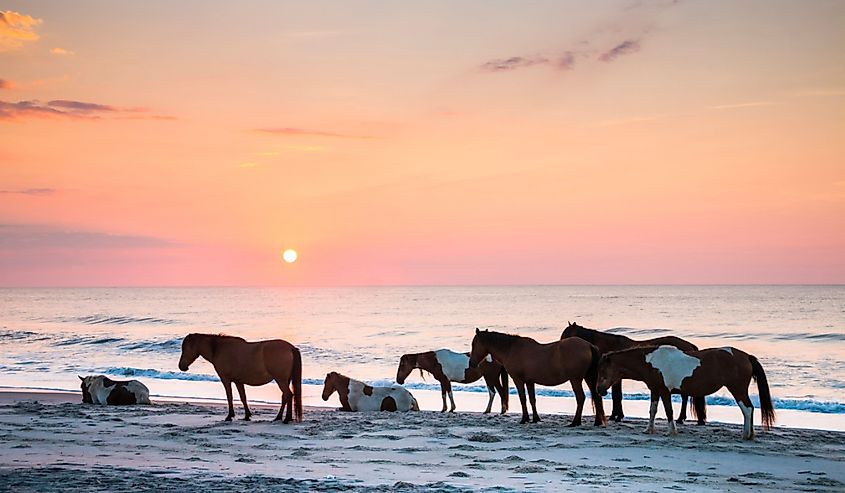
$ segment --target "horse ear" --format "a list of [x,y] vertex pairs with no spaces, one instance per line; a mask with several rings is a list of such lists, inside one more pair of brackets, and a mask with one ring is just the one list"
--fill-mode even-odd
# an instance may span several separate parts
[[480,332],[478,328],[476,326],[475,333],[478,334]]
[[84,381],[84,378],[78,375],[78,378],[81,380],[79,381]]

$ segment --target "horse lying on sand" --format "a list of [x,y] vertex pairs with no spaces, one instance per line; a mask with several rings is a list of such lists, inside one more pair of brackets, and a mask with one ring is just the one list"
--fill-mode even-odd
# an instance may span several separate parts
[[[613,334],[583,327],[575,323],[568,323],[568,327],[561,333],[561,339],[572,337],[579,337],[597,346],[602,354],[634,347],[668,345],[676,347],[683,351],[692,351],[699,350],[697,346],[680,338],[673,336],[667,336],[644,340],[634,340],[623,335]],[[621,380],[612,386],[612,398],[613,406],[609,419],[619,422],[624,416],[622,405],[623,398]],[[688,396],[682,393],[681,407],[677,423],[682,423],[686,420]],[[703,415],[697,415],[699,425],[703,425],[705,420]],[[696,404],[703,409],[706,405],[703,399]]]
[[374,387],[357,380],[352,379],[336,372],[332,372],[326,375],[322,397],[324,401],[328,400],[333,393],[337,392],[342,406],[341,411],[419,411],[419,406],[415,398],[404,388],[398,385],[393,385],[389,387]]
[[224,387],[228,403],[228,413],[225,419],[230,422],[235,415],[233,404],[231,384],[235,383],[244,408],[244,420],[250,420],[251,413],[248,407],[244,385],[256,386],[263,385],[275,380],[282,392],[281,406],[275,420],[282,420],[286,407],[287,411],[283,422],[288,423],[292,420],[294,412],[296,421],[302,421],[302,365],[300,351],[288,342],[279,339],[254,342],[248,342],[239,337],[220,335],[194,333],[184,337],[179,365],[180,371],[187,371],[192,363],[200,356],[209,361],[214,367]]
[[114,381],[103,375],[95,376],[78,377],[81,381],[81,388],[83,396],[83,403],[103,405],[118,405],[151,404],[149,397],[149,391],[146,386],[137,380],[123,381]]
[[[611,386],[623,378],[645,382],[651,392],[649,424],[646,433],[655,433],[654,421],[659,399],[662,399],[669,426],[669,434],[674,436],[677,432],[672,416],[671,392],[678,391],[696,398],[693,403],[703,402],[704,397],[726,386],[735,399],[744,416],[743,439],[752,439],[754,435],[753,424],[753,405],[748,395],[748,388],[752,377],[757,383],[764,429],[770,429],[775,419],[774,410],[765,373],[757,358],[732,347],[716,348],[694,351],[682,351],[672,346],[638,347],[609,353],[603,356],[599,364],[597,390],[603,396]],[[695,411],[700,418],[704,417],[705,409],[695,404]]]
[[577,426],[581,424],[582,414],[585,397],[581,381],[586,380],[590,390],[595,413],[595,425],[600,426],[606,423],[602,400],[596,389],[596,374],[600,353],[597,347],[580,338],[569,338],[542,345],[531,338],[495,332],[477,330],[472,342],[472,349],[470,357],[470,366],[477,366],[487,355],[491,355],[495,361],[499,361],[513,380],[518,392],[523,412],[521,423],[528,423],[528,417],[525,392],[527,388],[533,412],[533,422],[541,421],[536,409],[535,384],[554,386],[569,381],[575,394],[577,406],[575,415],[569,426]]
[[488,405],[484,413],[490,413],[495,396],[498,391],[501,398],[501,415],[508,411],[508,375],[501,364],[494,362],[490,356],[480,362],[477,367],[471,368],[469,362],[469,353],[460,353],[445,349],[438,350],[419,353],[405,354],[400,359],[397,372],[396,383],[403,384],[413,369],[419,369],[422,377],[424,370],[432,374],[436,380],[440,383],[443,406],[441,412],[445,412],[447,408],[446,398],[448,394],[451,405],[450,411],[454,412],[456,407],[452,392],[451,382],[467,384],[475,382],[483,377],[487,386],[489,397]]

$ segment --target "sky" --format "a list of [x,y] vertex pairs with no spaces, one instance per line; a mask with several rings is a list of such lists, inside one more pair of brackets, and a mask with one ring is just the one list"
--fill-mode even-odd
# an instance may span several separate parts
[[[205,285],[318,286],[351,285],[845,283],[845,1],[821,1],[417,2],[209,2],[4,1],[0,13],[0,286],[186,286]],[[283,249],[299,252],[296,263],[282,262]]]

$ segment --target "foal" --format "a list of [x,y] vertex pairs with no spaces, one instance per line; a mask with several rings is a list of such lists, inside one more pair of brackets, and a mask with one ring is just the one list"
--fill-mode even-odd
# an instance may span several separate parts
[[[561,333],[561,339],[572,337],[579,337],[597,346],[602,354],[615,351],[641,346],[653,346],[668,345],[676,347],[683,351],[691,351],[698,350],[698,347],[691,343],[675,336],[666,336],[645,340],[635,340],[623,335],[609,333],[583,327],[575,323],[568,323],[567,328]],[[620,422],[624,416],[622,405],[623,398],[621,380],[612,386],[612,411],[608,419]],[[677,422],[682,423],[686,420],[688,396],[682,394],[680,411]],[[695,405],[694,410],[707,407],[702,397]],[[699,425],[703,425],[705,421],[704,417],[696,414]]]
[[440,383],[443,406],[441,412],[445,412],[447,408],[446,398],[447,394],[451,403],[450,411],[454,412],[456,407],[452,392],[451,382],[467,384],[475,382],[483,377],[487,386],[489,398],[488,404],[484,413],[490,413],[495,396],[498,391],[501,398],[501,414],[506,413],[508,408],[508,375],[501,364],[495,362],[489,357],[481,361],[477,367],[471,367],[469,361],[469,353],[460,353],[445,349],[420,353],[405,354],[400,359],[397,373],[396,382],[402,385],[413,369],[420,369],[420,375],[424,370],[432,374],[436,380]]
[[283,422],[288,423],[292,420],[294,411],[296,421],[302,421],[302,363],[299,349],[287,342],[279,339],[254,342],[248,342],[241,338],[231,336],[194,333],[184,337],[179,365],[180,371],[187,371],[190,366],[200,355],[213,365],[224,387],[228,403],[228,413],[225,419],[230,422],[235,415],[233,404],[231,384],[235,383],[245,411],[244,420],[249,420],[252,414],[248,408],[244,385],[256,386],[263,385],[275,380],[282,392],[281,407],[275,420],[282,420],[287,406],[287,412]]
[[[651,392],[651,405],[647,433],[655,433],[654,422],[658,401],[662,399],[669,424],[669,435],[677,434],[672,415],[671,392],[676,391],[702,399],[724,387],[733,395],[744,416],[743,439],[752,439],[754,435],[753,424],[753,405],[748,395],[748,388],[752,377],[757,383],[764,429],[769,429],[775,421],[774,410],[765,373],[757,358],[732,347],[716,348],[694,351],[682,351],[672,346],[638,347],[609,353],[603,356],[599,364],[597,389],[604,396],[608,388],[623,378],[645,382]],[[699,417],[704,418],[705,412],[704,408],[696,410]]]
[[513,380],[518,392],[523,412],[521,424],[529,421],[525,392],[527,388],[533,412],[533,422],[541,421],[536,409],[535,384],[554,386],[569,381],[575,394],[577,406],[575,415],[569,426],[577,426],[581,424],[582,414],[585,397],[581,381],[586,380],[590,390],[595,413],[595,426],[601,426],[606,422],[601,398],[596,390],[596,372],[600,354],[598,348],[580,338],[571,338],[542,345],[531,338],[495,332],[477,330],[472,342],[472,349],[470,357],[470,366],[476,366],[488,355],[500,362]]

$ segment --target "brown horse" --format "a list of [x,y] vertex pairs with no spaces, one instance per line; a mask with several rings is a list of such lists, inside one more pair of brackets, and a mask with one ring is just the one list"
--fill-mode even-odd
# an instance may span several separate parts
[[468,384],[484,378],[488,389],[489,399],[485,414],[491,412],[492,404],[497,391],[501,398],[501,414],[506,413],[508,408],[508,375],[502,365],[489,358],[481,361],[477,367],[471,368],[469,364],[469,353],[460,353],[445,349],[420,353],[405,354],[401,357],[397,372],[396,383],[403,384],[413,369],[420,369],[421,377],[423,370],[431,373],[440,384],[443,404],[441,412],[445,412],[447,408],[446,397],[450,398],[451,406],[450,412],[454,412],[456,407],[452,393],[451,382]]
[[[653,346],[668,345],[676,347],[683,351],[691,351],[698,350],[697,346],[680,338],[673,336],[666,336],[645,340],[634,340],[623,335],[613,334],[583,327],[571,321],[561,335],[561,339],[572,337],[579,337],[597,346],[602,354],[640,346]],[[609,419],[619,422],[624,416],[622,405],[623,398],[621,380],[612,386],[612,398],[613,406]],[[688,396],[682,394],[681,407],[677,422],[682,423],[686,420]],[[706,405],[702,397],[701,401],[695,402],[695,409],[704,409]],[[704,416],[695,415],[699,425],[703,425],[705,421]]]
[[282,392],[281,407],[275,420],[282,420],[286,406],[287,412],[283,422],[288,423],[293,419],[292,414],[295,410],[296,421],[302,421],[302,393],[301,389],[302,367],[300,351],[288,342],[279,339],[255,342],[248,342],[241,338],[232,336],[192,333],[184,338],[179,365],[180,371],[187,371],[190,366],[200,355],[213,365],[224,387],[228,402],[228,413],[225,421],[230,421],[235,415],[234,411],[231,384],[235,383],[245,411],[244,420],[249,420],[252,414],[248,408],[244,385],[256,386],[263,385],[275,380]]
[[575,415],[569,426],[580,426],[585,396],[581,381],[586,380],[591,393],[595,414],[595,425],[600,426],[606,423],[601,398],[596,390],[596,374],[600,353],[597,347],[579,338],[571,338],[542,345],[531,338],[495,332],[477,330],[472,342],[470,364],[473,368],[488,355],[500,362],[513,380],[518,392],[523,412],[521,423],[528,423],[528,413],[525,394],[526,386],[533,413],[533,422],[541,421],[536,409],[535,384],[554,386],[569,381],[575,394],[577,406]]
[[[752,439],[754,435],[753,426],[753,405],[748,395],[748,388],[752,377],[757,383],[762,415],[762,426],[768,430],[776,420],[765,373],[757,358],[732,347],[716,348],[697,351],[682,351],[672,346],[665,345],[657,347],[638,347],[609,353],[603,356],[599,364],[597,385],[599,393],[606,394],[608,388],[623,378],[645,382],[651,392],[651,401],[649,423],[646,433],[654,433],[654,421],[659,399],[662,399],[669,424],[669,434],[673,435],[677,433],[672,417],[671,392],[676,391],[702,399],[723,387],[727,387],[742,411],[744,418],[743,439]],[[698,416],[704,416],[704,409],[697,409]]]

